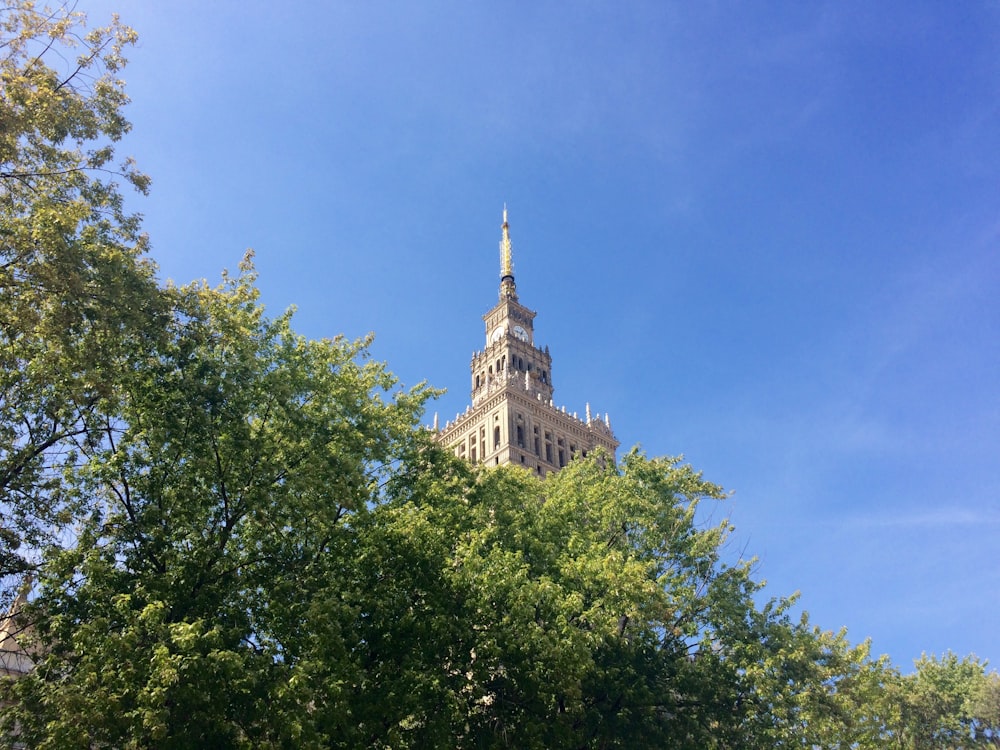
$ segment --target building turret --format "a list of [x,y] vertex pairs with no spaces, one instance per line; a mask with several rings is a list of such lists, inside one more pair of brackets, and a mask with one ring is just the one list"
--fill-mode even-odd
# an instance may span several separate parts
[[552,358],[547,347],[536,346],[533,324],[536,313],[519,302],[514,275],[513,254],[506,205],[501,226],[499,301],[484,317],[486,348],[473,353],[471,361],[471,407],[437,434],[440,441],[453,447],[456,453],[476,463],[497,464],[514,462],[542,475],[559,469],[576,455],[583,455],[599,447],[604,449],[613,460],[618,444],[607,422],[591,419],[588,405],[586,421],[555,407],[553,400]]

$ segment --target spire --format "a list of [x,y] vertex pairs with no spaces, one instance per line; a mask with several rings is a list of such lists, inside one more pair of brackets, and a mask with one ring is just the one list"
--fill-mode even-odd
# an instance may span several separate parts
[[507,216],[506,203],[503,208],[502,237],[500,244],[501,272],[500,298],[508,297],[516,300],[517,298],[513,272],[512,249],[509,233],[509,226]]

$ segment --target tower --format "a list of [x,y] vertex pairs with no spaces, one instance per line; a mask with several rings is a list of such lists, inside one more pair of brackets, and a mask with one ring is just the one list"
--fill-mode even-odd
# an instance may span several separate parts
[[576,455],[584,455],[598,447],[603,448],[613,460],[618,443],[612,432],[607,415],[592,417],[587,403],[584,419],[556,407],[553,401],[552,361],[548,348],[536,346],[533,324],[536,313],[520,303],[517,295],[507,211],[505,206],[501,228],[499,301],[482,317],[485,324],[485,348],[473,354],[471,362],[471,405],[438,433],[439,442],[453,447],[456,454],[473,462],[494,465],[512,463],[524,466],[542,476],[561,468]]

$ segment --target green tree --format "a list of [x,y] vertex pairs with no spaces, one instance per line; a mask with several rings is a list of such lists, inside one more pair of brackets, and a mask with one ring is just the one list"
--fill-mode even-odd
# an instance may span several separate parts
[[342,536],[354,536],[353,519],[367,513],[403,445],[411,440],[426,390],[383,396],[395,383],[380,364],[359,362],[364,342],[307,341],[291,332],[288,314],[271,321],[262,315],[250,266],[215,290],[199,284],[175,291],[175,312],[158,351],[119,378],[119,414],[105,422],[102,434],[80,444],[64,489],[85,510],[74,543],[52,549],[40,571],[40,589],[27,614],[36,629],[36,671],[11,687],[16,705],[7,720],[19,727],[18,739],[34,747],[240,747],[283,741],[293,747],[308,738],[314,693],[301,694],[296,634],[311,642],[323,629],[318,618],[302,633],[300,608],[311,607],[318,567],[324,588],[338,583],[330,574],[345,564]]
[[[295,617],[299,687],[310,705],[331,707],[308,717],[318,737],[336,747],[646,747],[669,748],[880,747],[887,730],[869,706],[892,674],[883,660],[870,660],[867,645],[851,647],[843,634],[824,633],[787,615],[787,600],[755,605],[761,587],[750,578],[751,565],[725,566],[719,559],[729,526],[697,527],[697,504],[723,497],[722,491],[676,460],[650,460],[632,452],[619,467],[608,466],[598,457],[575,462],[544,482],[514,466],[477,471],[417,439],[371,511],[353,519],[343,554],[327,557],[329,586],[319,585]],[[289,581],[287,600],[303,589]]]
[[[482,571],[468,589],[479,601],[469,616],[489,638],[475,650],[493,656],[474,665],[489,710],[479,728],[499,746],[498,738],[516,736],[515,746],[551,747],[766,748],[820,745],[829,737],[857,739],[863,733],[839,720],[832,710],[848,700],[848,693],[880,668],[863,647],[851,648],[843,636],[824,633],[788,616],[791,601],[778,599],[758,604],[762,585],[753,580],[751,561],[727,566],[721,557],[730,529],[728,522],[701,527],[696,522],[699,504],[723,498],[721,489],[675,459],[648,459],[632,451],[618,467],[604,466],[599,458],[577,462],[526,492],[492,492],[470,534],[476,554],[459,569]],[[483,482],[511,482],[494,473]]]
[[1000,674],[986,671],[986,663],[970,656],[961,658],[950,652],[940,658],[923,655],[916,663],[914,673],[901,677],[890,699],[898,705],[898,746],[910,750],[935,750],[947,748],[977,748],[1000,747]]
[[28,1],[7,1],[0,8],[0,583],[0,606],[17,586],[16,574],[25,572],[55,527],[65,527],[73,515],[60,490],[61,467],[74,442],[85,439],[113,390],[112,385],[130,351],[157,329],[150,322],[162,307],[151,264],[142,260],[145,244],[137,218],[126,213],[117,183],[122,179],[144,192],[149,182],[128,160],[116,165],[113,146],[130,128],[121,111],[128,98],[117,75],[124,62],[122,50],[134,42],[135,34],[115,19],[109,26],[86,31],[84,16],[61,7],[51,12]]
[[994,670],[984,675],[983,679],[975,680],[977,684],[972,691],[967,704],[969,714],[973,717],[976,736],[984,745],[1000,749],[1000,675]]

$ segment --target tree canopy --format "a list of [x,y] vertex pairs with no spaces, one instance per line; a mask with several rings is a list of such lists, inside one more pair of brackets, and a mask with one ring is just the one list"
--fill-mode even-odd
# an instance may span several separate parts
[[73,444],[91,432],[103,402],[114,398],[114,380],[145,337],[157,335],[163,298],[156,286],[151,263],[143,258],[146,243],[137,217],[126,213],[118,184],[121,179],[144,191],[149,183],[128,158],[116,165],[113,145],[130,129],[121,109],[127,101],[123,82],[116,77],[124,63],[123,49],[135,41],[135,33],[115,20],[109,26],[86,31],[80,13],[36,8],[32,2],[6,2],[0,9],[0,299],[0,486],[5,510],[0,525],[0,581],[29,567],[32,550],[51,541],[53,532],[69,524],[72,514],[60,486],[60,472]]
[[578,459],[544,481],[517,467],[475,468],[440,448],[418,424],[431,387],[402,388],[384,365],[368,359],[368,340],[309,340],[294,332],[291,313],[269,317],[259,301],[251,255],[219,284],[159,285],[136,217],[124,211],[120,183],[149,184],[127,159],[115,164],[113,145],[127,130],[121,52],[136,36],[118,21],[86,33],[79,13],[42,10],[25,1],[3,5],[0,116],[0,579],[8,599],[26,572],[35,584],[29,601],[14,615],[35,668],[23,678],[0,682],[0,747],[67,748],[447,747],[602,748],[967,748],[1000,746],[1000,677],[975,657],[923,657],[908,676],[861,644],[792,616],[793,600],[767,597],[750,561],[725,562],[729,521],[706,525],[698,511],[727,495],[680,460],[630,452],[616,466],[600,454]]

